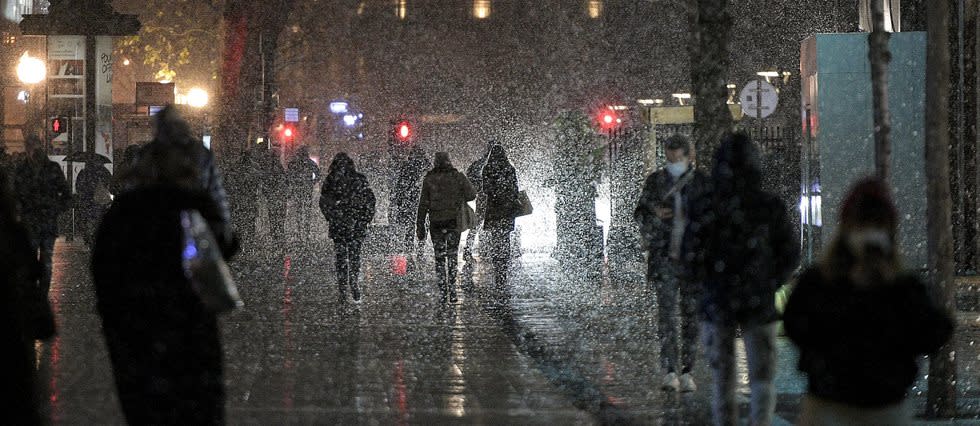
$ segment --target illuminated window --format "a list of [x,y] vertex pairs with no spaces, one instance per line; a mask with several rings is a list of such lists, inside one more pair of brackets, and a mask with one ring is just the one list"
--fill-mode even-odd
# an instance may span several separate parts
[[406,19],[407,15],[407,0],[396,0],[396,16],[402,20]]
[[477,19],[485,19],[490,17],[491,11],[491,0],[474,0],[473,5],[473,16]]
[[603,0],[589,0],[587,4],[588,14],[590,18],[595,19],[601,17],[603,10]]
[[12,45],[16,44],[16,36],[10,33],[6,32],[3,32],[1,37],[0,40],[2,40],[2,44],[5,45]]

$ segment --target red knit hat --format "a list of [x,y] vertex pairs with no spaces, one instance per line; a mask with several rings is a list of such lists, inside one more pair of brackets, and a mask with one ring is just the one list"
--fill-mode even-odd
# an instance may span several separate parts
[[854,184],[842,203],[839,214],[840,226],[845,229],[866,225],[882,225],[893,231],[898,227],[898,212],[891,196],[891,190],[884,182],[877,178],[869,177],[860,180]]

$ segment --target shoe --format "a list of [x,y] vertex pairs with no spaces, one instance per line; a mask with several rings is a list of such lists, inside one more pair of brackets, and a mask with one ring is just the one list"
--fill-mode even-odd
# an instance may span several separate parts
[[689,392],[693,392],[697,390],[697,387],[691,373],[685,373],[680,376],[679,381],[679,388],[680,392],[684,393]]
[[677,374],[672,372],[665,376],[663,383],[661,388],[666,391],[678,391],[680,387],[680,381]]

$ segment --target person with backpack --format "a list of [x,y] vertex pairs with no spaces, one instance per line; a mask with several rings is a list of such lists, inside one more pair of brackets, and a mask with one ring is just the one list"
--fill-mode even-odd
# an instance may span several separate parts
[[427,217],[434,252],[437,276],[441,295],[440,301],[443,305],[448,301],[453,304],[457,302],[456,282],[458,269],[458,252],[463,223],[459,223],[460,213],[466,203],[476,198],[476,193],[468,178],[451,164],[449,154],[445,152],[437,152],[434,157],[434,167],[424,176],[421,194],[418,205],[416,224],[416,234],[419,240],[423,240],[426,234],[425,227]]
[[670,391],[692,392],[697,388],[691,372],[697,355],[699,286],[690,273],[689,266],[681,257],[683,248],[692,242],[690,212],[707,195],[708,177],[702,172],[694,168],[691,162],[691,144],[685,136],[675,133],[664,142],[668,164],[647,177],[634,214],[635,220],[639,223],[642,239],[648,251],[646,281],[648,292],[656,296],[658,316],[657,329],[661,346],[660,360],[663,377],[662,389]]
[[329,168],[327,176],[322,184],[319,204],[321,211],[329,225],[329,236],[333,240],[335,249],[339,296],[341,304],[347,302],[346,292],[349,287],[355,304],[361,302],[362,294],[358,285],[361,262],[361,248],[367,233],[367,226],[374,219],[376,198],[365,176],[356,171],[354,162],[348,154],[342,152],[335,155]]
[[918,360],[921,355],[934,354],[952,335],[955,320],[940,306],[920,278],[914,272],[902,270],[897,237],[899,216],[887,185],[879,179],[869,178],[856,183],[841,204],[838,233],[828,246],[823,260],[803,272],[788,301],[783,318],[787,336],[798,346],[800,353],[798,368],[808,376],[807,391],[798,421],[800,425],[877,424],[902,425],[911,424],[910,409],[906,403],[906,393],[918,377]]
[[757,149],[745,133],[735,133],[726,135],[716,153],[711,181],[711,194],[700,204],[692,207],[691,219],[695,238],[683,255],[696,265],[703,291],[700,307],[703,320],[702,328],[705,350],[713,377],[713,417],[716,425],[734,425],[738,423],[738,406],[735,398],[736,378],[735,340],[739,329],[744,341],[747,355],[751,395],[750,425],[771,425],[776,395],[773,380],[775,376],[777,313],[775,305],[775,293],[784,283],[798,265],[799,249],[785,204],[774,195],[761,189],[762,174]]

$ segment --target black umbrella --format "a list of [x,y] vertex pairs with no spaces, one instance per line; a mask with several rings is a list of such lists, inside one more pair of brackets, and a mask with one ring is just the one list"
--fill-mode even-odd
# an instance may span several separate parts
[[85,163],[89,161],[93,160],[98,163],[102,164],[113,163],[108,157],[94,152],[75,152],[70,154],[66,157],[64,161],[69,162],[74,162]]

